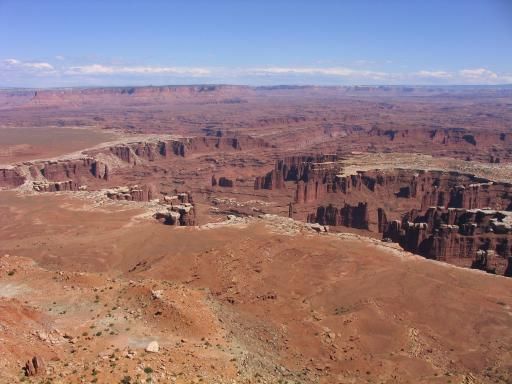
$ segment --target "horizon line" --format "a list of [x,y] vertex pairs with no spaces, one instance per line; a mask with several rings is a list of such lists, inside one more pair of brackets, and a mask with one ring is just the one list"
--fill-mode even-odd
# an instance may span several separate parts
[[218,86],[244,87],[251,88],[275,88],[279,87],[298,88],[353,88],[357,87],[366,88],[377,88],[386,87],[403,88],[407,87],[412,88],[448,88],[453,87],[468,88],[472,87],[487,88],[512,88],[512,83],[492,84],[479,83],[471,84],[462,84],[458,83],[448,84],[382,84],[353,84],[349,85],[331,84],[293,84],[281,83],[261,85],[255,85],[239,83],[189,83],[187,84],[168,84],[156,85],[152,84],[138,85],[80,85],[66,86],[44,87],[10,86],[4,86],[0,85],[0,90],[58,90],[87,89],[112,88],[144,88],[183,87]]

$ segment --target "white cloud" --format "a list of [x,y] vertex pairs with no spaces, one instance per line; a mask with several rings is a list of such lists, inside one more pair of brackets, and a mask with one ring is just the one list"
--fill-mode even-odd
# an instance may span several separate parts
[[457,71],[429,70],[422,70],[415,72],[388,72],[349,68],[350,67],[285,67],[275,66],[240,70],[238,75],[261,76],[292,76],[296,75],[340,78],[354,83],[361,82],[371,82],[393,84],[428,84],[432,83],[441,84],[503,84],[512,82],[510,74],[498,74],[486,68],[464,69]]
[[54,67],[50,64],[46,62],[25,62],[15,59],[7,59],[2,62],[9,67],[19,68],[23,68],[31,70],[52,71],[54,70]]
[[448,79],[453,77],[454,76],[450,73],[445,71],[434,71],[422,70],[418,72],[417,71],[416,75],[422,78],[427,78],[444,79]]
[[496,73],[485,68],[478,68],[474,69],[464,69],[459,71],[460,76],[466,79],[473,80],[495,80],[499,77]]
[[38,62],[34,63],[23,63],[22,65],[27,68],[39,69],[44,70],[53,70],[54,68],[51,64],[44,62]]
[[389,73],[375,71],[361,70],[344,67],[267,67],[265,68],[258,68],[248,69],[242,72],[251,75],[316,75],[325,76],[348,77],[360,78],[377,79],[388,77],[392,77],[393,75]]
[[5,63],[3,64],[12,65],[16,65],[22,63],[18,60],[14,59],[7,59],[3,61]]
[[173,82],[182,83],[191,82],[194,77],[206,82],[225,83],[269,84],[277,83],[288,84],[316,83],[321,84],[477,84],[512,84],[512,73],[500,73],[484,68],[472,68],[448,71],[436,69],[432,70],[427,69],[414,71],[398,67],[396,72],[372,70],[363,67],[323,66],[319,63],[311,66],[270,66],[238,68],[220,67],[191,67],[117,64],[85,64],[70,66],[56,56],[53,64],[41,61],[24,61],[14,58],[0,59],[0,86],[15,83],[27,85],[45,82],[53,86],[58,83],[78,85],[90,83],[99,84],[122,84],[126,82],[142,84],[157,84]]
[[110,66],[98,64],[70,67],[66,72],[66,74],[75,75],[105,75],[128,74],[164,74],[177,75],[200,76],[206,76],[211,74],[211,70],[205,68],[173,67],[147,66]]

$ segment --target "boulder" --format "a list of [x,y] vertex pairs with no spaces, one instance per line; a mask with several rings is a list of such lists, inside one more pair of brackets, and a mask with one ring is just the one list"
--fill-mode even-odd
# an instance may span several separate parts
[[328,232],[328,227],[325,226],[318,223],[308,223],[307,226],[310,229],[315,231],[319,233],[324,232]]
[[157,341],[153,341],[149,343],[145,349],[146,352],[154,353],[158,353],[159,351],[159,345]]

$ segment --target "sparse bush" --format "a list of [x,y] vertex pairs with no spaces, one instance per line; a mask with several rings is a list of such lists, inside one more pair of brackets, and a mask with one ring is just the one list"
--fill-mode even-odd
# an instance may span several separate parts
[[153,369],[150,367],[146,367],[145,366],[144,371],[146,374],[149,374],[153,373]]

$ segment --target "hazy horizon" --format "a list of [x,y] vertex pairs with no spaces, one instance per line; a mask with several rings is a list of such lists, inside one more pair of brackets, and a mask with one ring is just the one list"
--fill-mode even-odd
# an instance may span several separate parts
[[131,84],[109,85],[88,85],[66,86],[48,86],[34,87],[12,86],[0,86],[0,90],[61,90],[84,89],[111,88],[117,88],[121,89],[128,88],[145,88],[186,87],[217,86],[248,87],[251,88],[272,88],[287,87],[291,89],[296,88],[380,88],[407,88],[464,88],[469,89],[476,88],[483,89],[490,88],[494,89],[507,88],[512,88],[512,84],[353,84],[347,85],[325,84],[277,84],[261,85],[241,84],[219,83],[184,83],[182,84],[162,84],[158,85],[152,84],[143,84],[137,85]]

